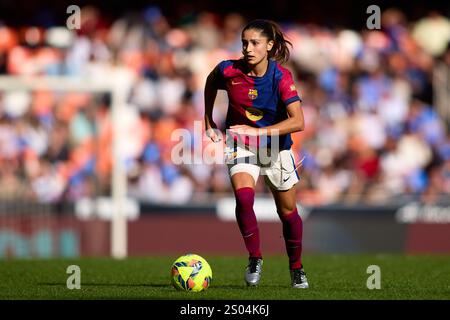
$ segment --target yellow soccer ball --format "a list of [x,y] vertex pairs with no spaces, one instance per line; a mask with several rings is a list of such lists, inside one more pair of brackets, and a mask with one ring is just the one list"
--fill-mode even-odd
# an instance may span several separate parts
[[212,269],[205,259],[198,255],[189,253],[180,257],[173,262],[170,275],[172,285],[178,290],[181,290],[191,292],[199,292],[205,290],[210,286],[212,279]]

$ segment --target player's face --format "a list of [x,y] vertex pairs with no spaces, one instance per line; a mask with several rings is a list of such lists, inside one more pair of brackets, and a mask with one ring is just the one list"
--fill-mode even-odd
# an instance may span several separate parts
[[267,60],[268,52],[272,49],[273,41],[269,41],[267,37],[262,34],[260,30],[252,29],[248,29],[243,32],[242,39],[243,50],[244,58],[247,63],[251,65],[257,65],[262,61]]

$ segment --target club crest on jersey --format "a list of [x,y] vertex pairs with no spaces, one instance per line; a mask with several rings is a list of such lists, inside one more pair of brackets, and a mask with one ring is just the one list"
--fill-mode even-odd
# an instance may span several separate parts
[[248,97],[252,100],[256,99],[258,97],[258,93],[257,89],[249,89],[248,93]]

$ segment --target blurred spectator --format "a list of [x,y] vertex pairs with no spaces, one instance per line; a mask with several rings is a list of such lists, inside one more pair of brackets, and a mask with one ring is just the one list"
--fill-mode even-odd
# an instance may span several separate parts
[[419,45],[428,53],[436,57],[442,55],[446,49],[450,38],[450,20],[446,17],[442,16],[439,12],[432,11],[426,16],[419,20],[415,25],[412,31],[412,35]]

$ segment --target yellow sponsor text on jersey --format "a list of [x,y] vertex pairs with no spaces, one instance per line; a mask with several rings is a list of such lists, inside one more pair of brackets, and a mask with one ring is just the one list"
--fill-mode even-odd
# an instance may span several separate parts
[[264,115],[263,111],[262,111],[259,109],[251,107],[250,107],[245,110],[246,116],[249,120],[253,121],[257,121],[262,119]]

